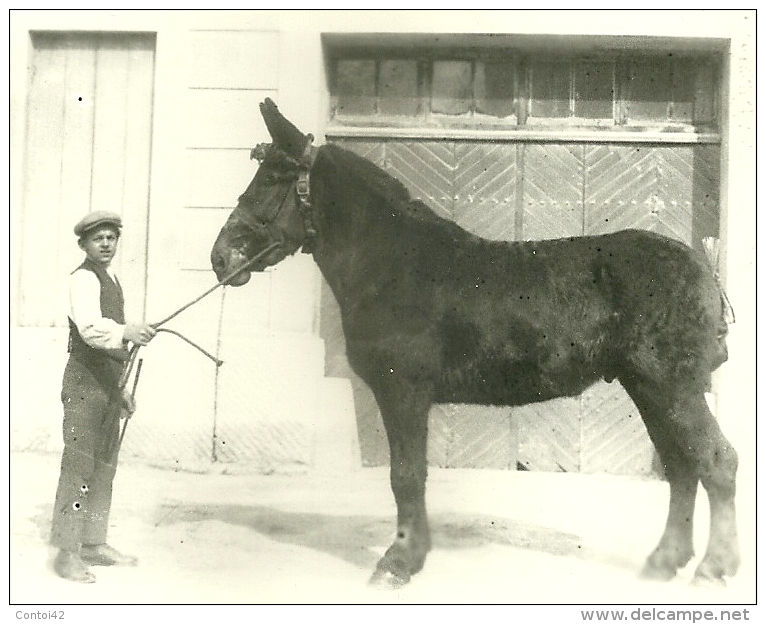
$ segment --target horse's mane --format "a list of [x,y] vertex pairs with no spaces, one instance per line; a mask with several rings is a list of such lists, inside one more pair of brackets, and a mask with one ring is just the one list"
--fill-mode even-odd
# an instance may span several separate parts
[[368,188],[372,192],[384,199],[387,203],[394,204],[407,203],[410,199],[409,190],[397,179],[367,159],[351,151],[332,144],[328,144],[324,146],[330,153],[333,161],[351,175],[360,179]]
[[387,210],[403,216],[410,217],[420,222],[428,221],[452,227],[458,227],[454,222],[444,219],[433,211],[430,207],[420,200],[412,199],[409,190],[396,178],[367,159],[351,151],[332,144],[325,144],[324,148],[328,150],[333,161],[346,172],[361,180],[368,190],[383,200]]

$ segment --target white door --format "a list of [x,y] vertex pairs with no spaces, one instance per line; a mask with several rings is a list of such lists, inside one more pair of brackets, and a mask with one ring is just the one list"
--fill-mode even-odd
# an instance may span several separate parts
[[126,293],[126,315],[130,318],[143,318],[145,301],[148,208],[155,42],[154,34],[33,32],[29,80],[24,172],[24,201],[21,224],[18,318],[22,326],[50,327],[66,325],[66,312],[57,296],[68,273],[76,268],[83,257],[71,228],[88,211],[109,210],[123,215],[124,236],[114,265]]

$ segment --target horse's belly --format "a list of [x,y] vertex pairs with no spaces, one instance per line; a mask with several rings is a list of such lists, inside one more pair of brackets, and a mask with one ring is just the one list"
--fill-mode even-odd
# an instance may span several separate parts
[[538,362],[526,360],[507,360],[489,359],[488,361],[468,364],[462,367],[443,370],[437,389],[437,402],[467,403],[493,405],[522,405],[565,396],[577,396],[601,377],[593,367],[581,362],[576,364],[571,362],[553,367],[541,367]]

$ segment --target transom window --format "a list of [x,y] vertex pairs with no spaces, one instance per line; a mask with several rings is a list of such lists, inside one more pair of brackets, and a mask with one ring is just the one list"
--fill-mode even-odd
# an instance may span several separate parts
[[378,50],[344,54],[330,60],[332,124],[397,127],[412,126],[493,129],[574,128],[702,132],[718,132],[720,64],[715,54],[625,53],[586,55],[540,54],[512,52],[491,55],[418,51],[407,55],[397,51]]

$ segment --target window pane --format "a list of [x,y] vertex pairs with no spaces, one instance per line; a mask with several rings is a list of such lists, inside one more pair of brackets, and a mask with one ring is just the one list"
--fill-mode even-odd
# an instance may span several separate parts
[[514,67],[512,59],[505,62],[477,62],[474,81],[474,87],[476,106],[476,112],[492,115],[501,118],[509,117],[514,114]]
[[696,68],[697,63],[690,59],[676,59],[672,65],[672,85],[670,117],[675,121],[685,121],[692,122],[694,110]]
[[473,97],[472,80],[472,63],[467,61],[434,61],[433,67],[432,103],[431,108],[433,112],[453,115],[464,114],[470,111]]
[[612,119],[614,115],[613,110],[613,64],[608,62],[588,62],[579,64],[575,73],[575,116],[590,119]]
[[626,105],[628,121],[641,120],[666,120],[668,116],[668,107],[670,100],[670,90],[671,78],[670,65],[667,59],[650,59],[632,63],[628,79]]
[[380,62],[379,91],[380,100],[379,107],[379,112],[383,114],[415,116],[418,111],[418,103],[417,62],[413,60],[388,60]]
[[531,83],[530,116],[538,118],[558,118],[570,116],[570,66],[568,62],[542,62],[534,63],[531,70]]
[[337,65],[336,76],[336,85],[338,101],[337,112],[342,115],[372,115],[375,111],[375,77],[376,69],[374,60],[340,60]]
[[711,61],[701,61],[696,69],[696,75],[693,120],[695,123],[706,124],[715,123],[716,119],[716,100],[717,78],[716,66]]

